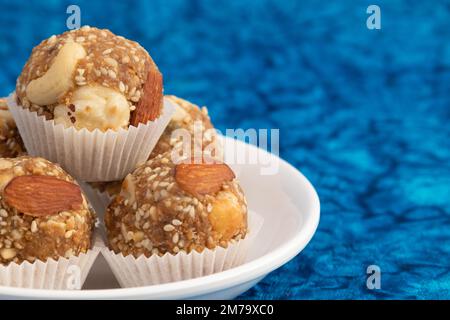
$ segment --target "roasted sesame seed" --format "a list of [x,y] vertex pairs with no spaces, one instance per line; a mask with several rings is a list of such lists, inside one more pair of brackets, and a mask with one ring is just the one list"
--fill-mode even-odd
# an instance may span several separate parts
[[194,219],[195,217],[195,208],[191,206],[190,211],[189,209],[189,213],[190,217]]
[[35,220],[33,220],[31,224],[31,225],[30,229],[32,233],[36,233],[38,230],[38,228],[37,224]]
[[119,89],[122,93],[125,92],[125,86],[123,82],[121,80],[119,83]]
[[109,77],[113,78],[111,79],[116,79],[117,75],[116,74],[113,70],[108,70],[108,73]]

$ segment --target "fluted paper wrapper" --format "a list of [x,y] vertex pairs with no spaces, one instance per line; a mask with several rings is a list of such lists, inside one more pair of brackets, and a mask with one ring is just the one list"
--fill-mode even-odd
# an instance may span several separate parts
[[121,254],[117,254],[105,247],[101,251],[122,288],[145,286],[153,285],[185,280],[205,276],[232,268],[240,265],[244,263],[253,242],[263,223],[263,218],[257,214],[249,212],[249,232],[245,238],[230,244],[227,248],[217,247],[213,249],[205,249],[200,253],[193,251],[188,254],[183,252],[174,255],[167,253],[161,257],[154,255],[148,258],[143,255],[137,258],[131,255],[124,256]]
[[59,164],[74,177],[84,181],[110,181],[122,179],[140,163],[146,161],[171,118],[175,106],[167,99],[164,99],[164,105],[162,114],[157,120],[143,124],[116,131],[109,130],[105,132],[98,130],[90,131],[84,128],[79,131],[73,127],[66,128],[61,124],[57,124],[52,120],[46,120],[44,116],[39,116],[34,112],[17,105],[15,101],[15,92],[7,98],[7,103],[16,123],[28,153],[33,156],[40,156]]
[[0,286],[5,286],[25,288],[38,289],[69,290],[79,290],[83,285],[90,270],[100,251],[100,247],[95,247],[86,253],[82,253],[77,256],[72,256],[69,258],[62,257],[57,260],[49,259],[45,262],[38,260],[32,263],[26,261],[19,264],[11,263],[6,266],[0,265]]

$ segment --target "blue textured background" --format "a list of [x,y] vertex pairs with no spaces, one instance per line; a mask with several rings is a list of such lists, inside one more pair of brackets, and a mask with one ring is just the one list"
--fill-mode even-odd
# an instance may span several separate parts
[[[209,107],[215,124],[220,128],[281,128],[281,156],[301,170],[317,188],[322,203],[322,217],[318,231],[309,246],[295,259],[269,276],[241,297],[247,299],[303,299],[442,298],[450,298],[450,96],[450,3],[442,1],[375,1],[382,9],[382,30],[372,32],[366,28],[366,9],[370,2],[360,1],[211,1],[0,1],[0,94],[5,95],[14,89],[15,80],[34,45],[53,34],[65,31],[66,7],[70,2],[81,5],[83,24],[109,28],[114,32],[138,41],[149,50],[165,76],[166,92],[176,94]],[[371,264],[380,265],[382,272],[382,290],[370,291],[365,288],[365,268]]]

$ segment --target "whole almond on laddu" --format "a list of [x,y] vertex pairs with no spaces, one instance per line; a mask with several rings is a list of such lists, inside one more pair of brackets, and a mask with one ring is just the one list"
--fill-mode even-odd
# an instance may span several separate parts
[[28,175],[26,176],[19,176],[12,179],[4,189],[4,198],[7,204],[24,214],[38,217],[57,214],[60,212],[81,209],[83,201],[80,187],[73,183],[50,176]]

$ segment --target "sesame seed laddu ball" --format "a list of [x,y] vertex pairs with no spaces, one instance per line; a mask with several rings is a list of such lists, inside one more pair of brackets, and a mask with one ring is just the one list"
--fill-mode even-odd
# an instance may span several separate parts
[[85,198],[76,182],[60,167],[42,158],[24,156],[16,158],[0,158],[0,264],[6,265],[11,262],[20,263],[24,261],[32,262],[37,259],[45,261],[49,258],[67,257],[87,252],[91,245],[91,238],[95,217],[89,208]]
[[169,152],[158,156],[139,167],[124,180],[121,192],[108,207],[105,217],[109,246],[114,252],[137,257],[142,254],[148,257],[154,254],[161,255],[168,253],[175,254],[181,251],[189,253],[193,250],[200,252],[205,248],[226,247],[230,243],[244,238],[247,232],[247,209],[245,197],[231,170],[227,165],[220,163],[208,164],[200,162],[199,164],[173,164]]
[[22,140],[19,133],[14,120],[7,106],[6,99],[0,98],[0,157],[15,157],[26,154],[25,148]]
[[78,129],[85,128],[92,131],[96,128],[103,131],[110,129],[114,130],[154,120],[159,117],[162,107],[163,88],[161,74],[147,51],[136,42],[128,40],[109,31],[87,26],[48,38],[34,48],[17,81],[16,87],[17,103],[49,119],[54,119],[56,123],[63,123],[66,127],[73,126]]

